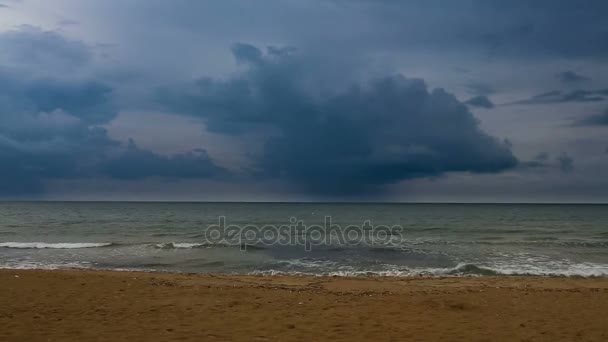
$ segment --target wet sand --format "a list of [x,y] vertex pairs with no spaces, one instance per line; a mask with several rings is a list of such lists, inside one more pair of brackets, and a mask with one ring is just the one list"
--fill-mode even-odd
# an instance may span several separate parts
[[287,341],[347,340],[352,341],[433,341],[608,341],[608,279],[512,277],[438,278],[350,278],[202,275],[91,271],[0,270],[0,341]]

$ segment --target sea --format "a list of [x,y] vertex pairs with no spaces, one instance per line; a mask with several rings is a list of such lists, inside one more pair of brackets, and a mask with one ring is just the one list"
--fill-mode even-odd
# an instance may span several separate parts
[[409,204],[359,203],[202,203],[120,202],[0,202],[0,269],[99,269],[104,270],[273,275],[277,274],[347,276],[501,276],[524,275],[598,277],[608,276],[608,205],[566,204]]

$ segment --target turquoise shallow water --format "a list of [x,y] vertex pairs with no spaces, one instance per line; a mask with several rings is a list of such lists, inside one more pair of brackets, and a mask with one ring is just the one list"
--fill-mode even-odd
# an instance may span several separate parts
[[[101,203],[89,202],[2,202],[0,206],[0,268],[86,268],[158,271],[274,274],[389,275],[400,276],[425,275],[531,275],[608,276],[608,205],[421,204],[213,203]],[[220,229],[220,217],[225,217],[224,229]],[[301,221],[304,228],[298,230],[295,226]],[[327,235],[327,228],[335,235]]]

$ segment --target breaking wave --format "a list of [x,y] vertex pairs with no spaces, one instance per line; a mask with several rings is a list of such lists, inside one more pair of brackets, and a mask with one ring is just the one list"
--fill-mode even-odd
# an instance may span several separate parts
[[261,250],[266,248],[260,246],[250,245],[244,245],[221,243],[208,243],[204,242],[196,243],[182,243],[170,242],[168,243],[160,243],[153,245],[157,248],[164,249],[183,249],[206,248],[236,248],[256,250]]
[[93,248],[112,246],[112,243],[57,243],[35,242],[0,242],[0,248],[32,249],[70,249]]
[[561,240],[550,237],[535,237],[522,240],[506,241],[501,237],[485,237],[477,241],[456,241],[427,239],[422,239],[406,240],[402,241],[403,245],[419,246],[430,245],[461,245],[465,246],[470,245],[505,246],[549,247],[588,247],[592,248],[603,247],[608,247],[608,241],[604,240]]
[[254,275],[290,275],[313,276],[352,277],[437,277],[452,276],[456,277],[463,276],[552,276],[575,277],[604,277],[608,276],[608,265],[587,263],[572,265],[569,267],[558,268],[540,267],[489,267],[463,263],[451,268],[414,268],[410,269],[398,268],[389,268],[381,270],[365,270],[349,269],[335,270],[327,269],[323,271],[312,272],[306,267],[302,270],[283,270],[277,269],[259,270],[248,273]]

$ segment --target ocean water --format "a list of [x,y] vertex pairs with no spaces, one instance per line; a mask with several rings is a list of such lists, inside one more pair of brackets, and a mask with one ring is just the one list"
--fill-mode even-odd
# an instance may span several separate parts
[[39,268],[43,269],[78,268],[125,270],[251,274],[276,274],[428,276],[506,275],[608,276],[608,205],[468,204],[340,204],[318,203],[208,203],[0,202],[0,268]]

